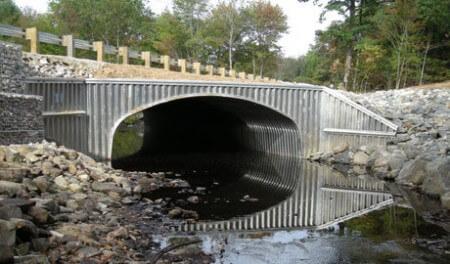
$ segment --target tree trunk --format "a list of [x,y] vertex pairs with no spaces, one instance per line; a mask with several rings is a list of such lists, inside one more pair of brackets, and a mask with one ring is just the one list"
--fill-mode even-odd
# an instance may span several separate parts
[[344,80],[343,78],[344,86],[344,90],[348,90],[348,83],[349,81],[352,64],[352,52],[353,54],[352,48],[349,48],[347,51],[345,64],[344,75]]
[[422,85],[423,83],[424,72],[426,63],[427,55],[429,51],[430,47],[431,38],[429,37],[427,41],[427,43],[426,50],[425,50],[423,59],[422,64],[420,76],[419,85]]
[[[352,66],[353,44],[354,46],[354,36],[352,36],[351,39],[346,55],[345,65],[344,72],[344,76],[343,80],[344,84],[344,89],[347,90],[349,89],[349,80],[351,72]],[[353,29],[355,23],[354,23],[356,7],[356,0],[352,0],[350,1],[349,10],[349,14],[350,28]]]
[[230,31],[229,40],[229,69],[232,70],[233,68],[232,52],[233,36],[233,30]]

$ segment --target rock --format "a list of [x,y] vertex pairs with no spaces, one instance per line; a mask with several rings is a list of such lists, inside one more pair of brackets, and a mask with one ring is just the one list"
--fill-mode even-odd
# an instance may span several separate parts
[[70,191],[75,192],[79,192],[83,189],[82,188],[79,184],[75,183],[70,183],[68,187]]
[[12,247],[0,245],[0,263],[15,263],[14,260],[14,253]]
[[356,152],[353,156],[353,163],[357,165],[367,166],[369,161],[369,157],[366,153],[359,151],[360,152]]
[[198,213],[194,211],[188,210],[183,209],[178,207],[175,207],[175,208],[169,211],[168,216],[175,219],[177,218],[192,219],[198,219]]
[[426,162],[420,158],[417,158],[417,159],[406,162],[403,167],[400,171],[397,180],[398,183],[408,185],[413,185],[417,186],[422,184],[427,174],[426,171]]
[[349,149],[349,147],[348,143],[344,142],[340,143],[334,146],[332,150],[334,155],[335,154],[341,153]]
[[140,193],[146,194],[144,193],[149,193],[159,188],[160,187],[156,184],[156,180],[152,178],[142,177],[141,176],[138,181],[140,188]]
[[43,193],[47,191],[49,186],[49,184],[46,176],[39,176],[32,180],[41,193]]
[[6,199],[0,200],[0,206],[9,206],[18,207],[23,211],[28,211],[29,209],[30,208],[36,204],[36,202],[32,200],[19,198],[9,198],[11,199]]
[[88,196],[86,194],[82,193],[76,193],[72,195],[72,198],[76,201],[80,201],[85,200]]
[[350,154],[351,153],[347,150],[343,150],[345,151],[340,152],[335,155],[333,159],[333,163],[346,164],[350,164],[351,159]]
[[30,210],[28,210],[27,214],[33,217],[33,219],[36,223],[43,224],[47,223],[49,215],[48,211],[42,208],[34,206],[35,207],[30,208]]
[[36,227],[34,223],[28,220],[16,218],[11,218],[9,221],[15,225],[16,230],[20,230],[20,231],[23,236],[31,239],[32,238],[38,237],[39,233],[39,229]]
[[21,184],[8,181],[1,181],[0,179],[0,194],[7,194],[11,196],[16,195],[17,195],[24,192],[25,190],[24,186]]
[[441,158],[428,163],[427,162],[426,168],[427,176],[424,181],[422,187],[423,191],[427,194],[434,196],[439,196],[449,191],[450,191],[450,157],[448,158]]
[[64,177],[64,176],[61,175],[57,177],[54,180],[54,182],[59,188],[64,190],[68,188],[69,183],[67,181]]
[[5,147],[0,146],[0,163],[4,161],[5,161],[6,157],[6,154]]
[[50,245],[48,238],[35,238],[31,240],[31,242],[32,246],[35,251],[41,252],[43,253],[47,251]]
[[128,230],[124,227],[122,226],[115,230],[108,233],[106,237],[106,238],[108,242],[112,242],[118,239],[123,239],[128,237]]
[[16,227],[14,223],[13,222],[0,219],[0,247],[11,247],[15,244],[16,240]]
[[199,203],[200,200],[198,196],[191,196],[187,198],[187,201],[190,203],[195,204]]
[[29,173],[29,170],[18,165],[14,163],[8,163],[4,162],[6,163],[0,163],[0,180],[9,181],[18,183],[22,182],[23,178]]
[[445,194],[441,195],[440,200],[442,205],[445,209],[450,210],[450,192],[446,192]]
[[7,206],[0,206],[0,219],[7,220],[8,220],[11,218],[22,218],[22,212],[20,208],[19,207],[6,205]]
[[93,182],[91,186],[93,190],[100,192],[107,193],[112,192],[121,193],[123,190],[114,183],[110,182]]
[[88,182],[90,179],[89,175],[85,174],[80,174],[79,176],[78,174],[78,179],[82,181],[83,182]]
[[68,167],[67,169],[70,174],[74,174],[73,175],[77,173],[77,168],[75,164],[74,163],[70,163],[69,162]]
[[43,255],[28,255],[24,256],[15,256],[14,259],[14,263],[17,264],[50,264],[49,260],[48,260],[47,256]]

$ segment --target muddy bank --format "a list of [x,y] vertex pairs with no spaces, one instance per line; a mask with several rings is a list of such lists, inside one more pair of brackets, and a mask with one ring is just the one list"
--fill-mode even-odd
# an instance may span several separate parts
[[370,147],[362,146],[356,149],[349,148],[347,144],[342,144],[329,153],[319,153],[309,158],[312,160],[330,164],[342,172],[357,175],[371,175],[381,179],[394,182],[420,191],[425,194],[440,200],[444,208],[450,209],[450,89],[419,89],[411,88],[407,89],[386,91],[363,94],[344,93],[351,99],[397,124],[399,128],[396,136],[389,141],[387,146]]
[[[103,164],[97,163],[90,158],[77,152],[44,142],[40,144],[0,146],[0,263],[79,263],[83,261],[87,263],[127,263],[152,259],[160,250],[160,246],[151,241],[154,235],[163,234],[182,219],[195,223],[197,216],[196,212],[170,207],[166,199],[151,200],[143,197],[148,193],[163,188],[182,188],[189,189],[189,184],[183,180],[171,178],[172,172],[144,173],[126,172],[114,170]],[[195,256],[186,255],[181,257],[191,263],[194,259],[210,262],[210,257],[198,252]]]

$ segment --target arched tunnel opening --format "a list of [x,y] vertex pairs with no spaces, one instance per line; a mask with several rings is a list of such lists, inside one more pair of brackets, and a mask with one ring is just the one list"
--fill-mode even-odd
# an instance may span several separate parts
[[[295,187],[301,149],[298,128],[292,120],[271,108],[245,100],[223,97],[205,96],[179,99],[160,104],[144,110],[140,116],[125,120],[116,131],[114,138],[112,167],[131,171],[170,172],[187,180],[192,185],[188,195],[206,186],[207,190],[201,198],[207,205],[197,204],[184,205],[189,209],[196,210],[202,219],[224,219],[265,209],[285,199]],[[159,190],[152,194],[155,198],[159,196],[169,196],[178,200],[186,198],[177,190]],[[242,206],[242,201],[246,197],[256,198],[250,206]]]

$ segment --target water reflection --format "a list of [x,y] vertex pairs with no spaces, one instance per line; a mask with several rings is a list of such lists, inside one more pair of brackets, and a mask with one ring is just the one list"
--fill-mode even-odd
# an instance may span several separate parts
[[[233,218],[229,220],[208,222],[208,221],[192,224],[184,224],[176,229],[180,231],[243,230],[256,230],[261,231],[268,230],[312,227],[321,229],[380,208],[393,203],[393,196],[385,190],[384,183],[376,180],[352,177],[346,177],[324,166],[320,166],[307,162],[300,162],[298,170],[284,175],[294,175],[297,180],[294,189],[287,199],[267,209],[246,216]],[[257,181],[264,181],[265,176],[271,177],[261,172],[254,174]]]

